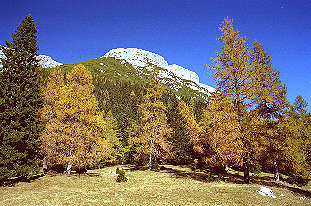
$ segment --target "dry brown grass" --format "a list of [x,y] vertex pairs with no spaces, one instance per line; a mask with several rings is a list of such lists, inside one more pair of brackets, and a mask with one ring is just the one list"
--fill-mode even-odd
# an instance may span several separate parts
[[[165,165],[167,169],[159,172],[155,172],[146,170],[134,170],[127,172],[128,182],[124,183],[116,183],[116,175],[109,174],[109,170],[115,170],[117,167],[108,167],[104,169],[88,171],[86,175],[67,177],[63,175],[47,176],[41,177],[29,183],[21,182],[12,187],[0,187],[0,205],[231,205],[303,205],[310,204],[311,197],[303,201],[298,198],[310,193],[310,186],[296,191],[285,185],[284,187],[277,184],[270,186],[277,198],[275,199],[259,195],[255,190],[259,190],[262,182],[248,185],[238,183],[239,174],[234,173],[223,181],[209,181],[204,173],[194,173],[189,169],[176,166]],[[279,197],[282,193],[286,197]],[[123,168],[128,169],[128,166],[122,166]]]

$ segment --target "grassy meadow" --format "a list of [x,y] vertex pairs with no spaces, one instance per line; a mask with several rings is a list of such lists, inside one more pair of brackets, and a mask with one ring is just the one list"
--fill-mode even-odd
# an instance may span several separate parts
[[[300,188],[282,182],[278,183],[273,181],[271,174],[263,173],[252,178],[252,184],[247,185],[243,184],[242,173],[230,170],[229,174],[225,176],[223,180],[219,180],[215,177],[201,172],[192,172],[190,168],[170,165],[165,165],[165,169],[158,172],[146,170],[136,170],[128,165],[122,165],[121,167],[126,170],[127,182],[123,183],[116,182],[117,175],[110,172],[116,170],[117,166],[109,167],[102,169],[88,171],[87,173],[79,176],[76,173],[69,177],[61,174],[54,175],[50,174],[37,178],[29,183],[25,182],[19,182],[12,186],[0,187],[0,205],[231,205],[309,205],[311,201],[311,189],[310,185]],[[265,186],[272,189],[277,198],[266,197],[258,194],[255,190],[260,190],[260,186]],[[308,198],[305,200],[300,200],[304,196]],[[283,193],[284,197],[279,196]]]

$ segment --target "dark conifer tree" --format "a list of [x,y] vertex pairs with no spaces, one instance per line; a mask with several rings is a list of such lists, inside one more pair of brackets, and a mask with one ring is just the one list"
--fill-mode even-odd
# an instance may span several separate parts
[[41,83],[39,62],[37,58],[38,54],[37,37],[37,29],[34,23],[34,20],[30,14],[20,23],[12,37],[12,42],[5,41],[6,47],[0,47],[6,57],[1,60],[3,66],[0,70],[0,180],[16,176],[23,177],[28,177],[37,172],[38,155],[39,147],[39,136],[42,130],[42,123],[39,118],[38,111],[42,106],[43,102],[40,90],[40,83]]

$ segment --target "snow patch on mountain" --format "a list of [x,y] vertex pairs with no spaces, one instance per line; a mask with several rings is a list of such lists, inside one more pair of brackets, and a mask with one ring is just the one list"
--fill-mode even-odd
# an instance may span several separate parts
[[171,71],[177,75],[178,76],[184,79],[191,80],[189,81],[194,81],[195,83],[199,83],[199,76],[194,72],[184,68],[178,65],[174,64],[173,64],[166,67],[169,71]]
[[113,57],[117,59],[120,59],[125,60],[129,63],[136,67],[146,67],[147,65],[147,61],[148,61],[153,64],[163,68],[166,68],[168,65],[167,61],[161,56],[157,54],[147,51],[141,49],[131,48],[119,48],[115,49],[112,49],[102,57]]
[[169,65],[167,61],[163,57],[159,55],[145,50],[134,48],[117,48],[109,51],[102,57],[113,57],[117,59],[124,60],[131,64],[136,68],[141,67],[147,67],[148,62],[163,68],[167,69],[169,71],[166,73],[160,73],[160,77],[171,77],[172,73],[179,77],[183,79],[192,81],[194,83],[188,86],[196,90],[206,90],[209,92],[213,92],[216,90],[212,87],[199,82],[199,76],[194,72],[175,64]]
[[44,55],[40,55],[38,56],[39,62],[39,64],[44,68],[51,68],[62,65],[62,63],[57,62],[54,60],[49,56]]
[[[39,64],[43,67],[41,68],[52,68],[58,66],[63,64],[58,62],[57,62],[54,60],[49,56],[44,55],[40,55],[36,58],[39,60]],[[4,54],[0,48],[0,58],[6,58]],[[1,62],[0,63],[0,67],[2,67]]]

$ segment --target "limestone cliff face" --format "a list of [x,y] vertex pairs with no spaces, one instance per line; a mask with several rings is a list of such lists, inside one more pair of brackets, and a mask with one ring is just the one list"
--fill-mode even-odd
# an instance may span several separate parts
[[201,87],[209,91],[207,92],[214,92],[215,90],[214,88],[199,82],[199,76],[194,72],[175,64],[169,65],[167,61],[161,56],[157,54],[147,51],[141,49],[133,48],[116,48],[118,49],[113,49],[106,53],[103,57],[115,57],[113,58],[124,60],[131,64],[136,68],[141,67],[147,67],[147,62],[149,62],[160,67],[167,69],[168,72],[159,74],[164,77],[169,77],[173,74],[179,77],[193,82],[191,86],[192,88],[197,90],[201,90]]

